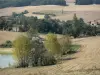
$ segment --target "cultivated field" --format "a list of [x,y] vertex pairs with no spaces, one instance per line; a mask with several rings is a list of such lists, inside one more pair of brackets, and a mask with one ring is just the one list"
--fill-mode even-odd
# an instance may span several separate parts
[[100,37],[98,36],[94,37],[83,38],[77,39],[73,39],[74,43],[81,44],[82,47],[81,48],[79,52],[75,54],[71,57],[70,58],[69,56],[70,60],[69,59],[65,59],[65,61],[61,64],[56,65],[52,66],[38,67],[31,68],[27,68],[23,69],[24,68],[16,69],[1,69],[0,71],[0,75],[100,75]]
[[[32,6],[18,7],[12,7],[1,9],[0,10],[0,16],[8,16],[12,14],[12,12],[16,12],[19,13],[25,11],[23,10],[28,10],[29,12],[29,13],[25,15],[27,16],[38,16],[39,18],[43,18],[43,15],[40,15],[32,14],[32,12],[41,12],[52,13],[58,15],[55,17],[51,17],[54,18],[62,20],[69,20],[73,18],[74,13],[76,13],[79,18],[84,18],[86,22],[95,20],[100,19],[100,5],[74,5],[73,3],[69,3],[69,6],[64,6],[50,5],[46,5],[36,6]],[[63,10],[63,15],[62,13]]]

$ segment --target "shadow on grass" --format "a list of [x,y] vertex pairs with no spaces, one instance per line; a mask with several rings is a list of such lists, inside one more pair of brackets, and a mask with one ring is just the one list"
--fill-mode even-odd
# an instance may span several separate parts
[[68,55],[77,53],[79,51],[70,51],[69,50]]
[[62,59],[63,61],[70,60],[77,59],[74,57],[70,58],[72,57],[68,58],[64,58]]

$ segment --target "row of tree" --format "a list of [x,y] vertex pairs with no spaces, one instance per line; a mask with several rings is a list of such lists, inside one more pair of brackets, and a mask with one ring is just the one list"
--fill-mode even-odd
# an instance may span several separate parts
[[0,0],[0,8],[9,7],[14,6],[15,7],[19,6],[18,7],[22,6],[35,5],[66,5],[66,4],[65,0]]
[[14,27],[18,27],[20,32],[25,32],[29,30],[30,28],[34,28],[35,29],[40,33],[50,33],[48,32],[59,34],[67,34],[76,38],[76,37],[85,36],[92,36],[96,35],[100,33],[100,28],[99,30],[100,26],[98,22],[98,25],[94,26],[92,26],[88,24],[86,24],[82,18],[77,18],[76,14],[74,14],[73,20],[63,21],[62,21],[55,19],[51,19],[50,16],[46,15],[44,19],[39,19],[36,17],[29,17],[23,16],[25,15],[21,13],[21,14],[12,13],[14,14],[10,17],[7,18],[9,19],[1,17],[0,20],[0,29],[3,30],[7,30],[11,31],[13,28]]
[[83,5],[96,4],[100,4],[100,0],[76,0],[76,4]]

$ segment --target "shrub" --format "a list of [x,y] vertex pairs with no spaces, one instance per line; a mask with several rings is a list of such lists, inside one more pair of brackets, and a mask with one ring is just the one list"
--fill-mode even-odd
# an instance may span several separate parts
[[0,45],[1,48],[12,48],[12,42],[8,40],[9,41],[7,41],[4,43]]
[[22,14],[25,14],[29,13],[26,9],[23,13],[22,11]]
[[45,15],[53,16],[57,16],[55,14],[51,13],[47,13],[37,12],[33,12],[33,14]]
[[51,33],[49,33],[48,35],[47,33],[45,44],[46,49],[52,54],[57,58],[55,59],[59,59],[59,58],[61,55],[61,47],[59,43],[56,35]]
[[32,41],[32,47],[29,57],[29,66],[42,66],[53,65],[57,62],[56,61],[53,55],[49,54],[47,50],[45,48],[41,38],[37,37],[33,37],[31,43]]
[[61,46],[62,54],[67,54],[70,50],[71,46],[72,42],[71,44],[71,38],[69,36],[65,35],[63,37],[59,39],[59,42]]
[[77,52],[81,46],[76,44],[72,44],[74,45],[71,45],[70,52],[69,50],[68,54],[72,54]]
[[44,18],[46,19],[50,19],[50,16],[49,15],[45,15]]
[[47,52],[43,53],[43,54],[40,58],[40,62],[38,62],[38,65],[47,66],[48,65],[52,65],[56,64],[57,61],[55,59],[53,55],[48,52]]

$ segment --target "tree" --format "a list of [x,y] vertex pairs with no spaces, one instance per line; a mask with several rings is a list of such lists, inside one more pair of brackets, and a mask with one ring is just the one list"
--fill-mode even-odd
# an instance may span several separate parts
[[50,16],[46,14],[44,17],[46,19],[50,19]]
[[75,13],[73,19],[73,23],[72,30],[73,28],[72,34],[74,37],[75,38],[79,36],[80,32],[80,26],[79,21]]
[[57,36],[55,34],[49,33],[48,35],[47,33],[45,44],[46,49],[51,53],[56,56],[62,55],[61,54],[61,47],[57,39]]
[[56,61],[53,55],[50,54],[46,49],[43,43],[41,38],[39,37],[33,37],[31,42],[32,44],[32,48],[29,56],[30,58],[30,66],[41,66],[52,65],[56,63]]
[[73,31],[72,27],[73,25],[73,21],[71,20],[66,21],[68,22],[63,22],[63,33],[64,35],[68,35],[72,36],[72,31]]
[[94,3],[99,4],[100,4],[100,0],[94,0]]
[[22,11],[22,14],[25,14],[29,13],[26,9],[23,13]]
[[33,66],[31,67],[36,66],[43,66],[56,64],[56,61],[53,55],[50,54],[46,49],[43,43],[43,39],[38,36],[37,31],[33,28],[29,28],[31,29],[27,32],[28,34],[28,36],[31,42],[32,47],[29,55],[29,66]]
[[28,58],[31,48],[31,44],[29,39],[27,38],[29,37],[24,36],[20,36],[13,42],[13,46],[15,50],[14,49],[14,54],[17,59],[18,63],[18,66],[21,67],[28,67]]
[[72,45],[71,39],[68,35],[64,35],[63,37],[59,39],[59,42],[61,46],[62,53],[63,55],[68,53],[70,51],[71,43]]
[[0,29],[2,30],[6,28],[7,27],[6,23],[6,19],[4,17],[0,17]]
[[37,36],[38,31],[35,29],[31,27],[30,28],[27,32],[27,34],[28,38],[32,39],[33,37],[37,37],[38,35]]
[[93,4],[93,0],[76,0],[76,4],[82,5],[86,5]]
[[64,0],[1,0],[0,3],[0,8],[8,7],[13,6],[18,7],[22,6],[35,5],[66,5],[66,1]]

